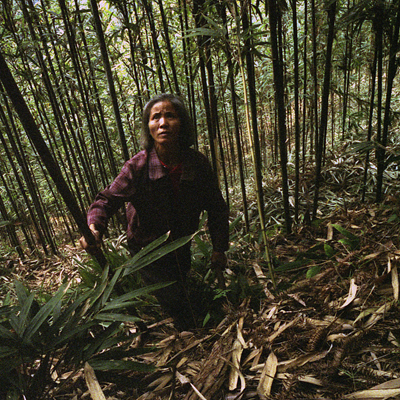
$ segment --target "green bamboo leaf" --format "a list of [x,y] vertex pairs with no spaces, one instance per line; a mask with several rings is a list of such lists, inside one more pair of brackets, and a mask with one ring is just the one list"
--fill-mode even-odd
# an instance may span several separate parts
[[127,360],[101,360],[91,359],[90,364],[94,370],[107,371],[114,371],[118,370],[120,371],[125,370],[143,372],[152,372],[156,369],[153,365]]
[[60,333],[59,337],[53,340],[50,344],[51,348],[58,348],[70,341],[72,338],[80,336],[83,333],[87,331],[94,326],[98,324],[93,320],[85,324],[78,326],[71,327],[70,325],[64,327],[64,328]]
[[229,226],[229,232],[231,233],[236,227],[239,223],[243,221],[243,217],[244,218],[242,213],[238,213],[240,214],[235,218],[235,220],[230,223]]
[[200,28],[195,28],[188,30],[187,29],[187,33],[183,35],[183,38],[190,38],[200,36],[207,36],[211,37],[224,39],[223,35],[220,30],[202,27]]
[[149,253],[155,250],[169,238],[170,232],[167,232],[167,233],[161,236],[142,249],[131,258],[128,262],[121,266],[121,268],[125,268],[125,267],[133,265],[140,259],[144,257]]
[[123,295],[122,295],[106,304],[102,309],[102,312],[120,308],[126,307],[128,301],[130,302],[131,300],[150,293],[156,290],[163,288],[172,284],[174,282],[164,282],[139,288]]
[[95,311],[99,311],[103,306],[102,302],[98,301],[102,296],[107,287],[107,286],[109,282],[108,280],[109,268],[108,266],[103,270],[101,278],[100,283],[97,287],[95,287],[90,298],[90,307],[92,307],[94,312]]
[[123,276],[125,276],[139,270],[144,267],[152,263],[161,258],[167,254],[181,247],[190,242],[197,233],[195,233],[178,239],[174,241],[169,243],[162,247],[155,250],[144,257],[136,261],[136,263],[134,259],[129,260],[124,266],[125,270]]
[[122,270],[120,269],[114,273],[114,275],[111,280],[107,286],[106,290],[105,290],[101,300],[101,305],[104,306],[107,302],[108,301],[111,294],[119,277],[120,277]]
[[316,266],[313,266],[309,269],[307,270],[306,277],[309,279],[317,275],[320,271],[321,267],[318,265],[314,265]]
[[65,282],[59,289],[54,296],[47,303],[42,306],[36,315],[32,318],[31,323],[24,332],[23,339],[28,342],[29,342],[36,333],[47,319],[54,309],[59,302],[61,301],[64,294],[68,288],[69,284]]
[[342,239],[338,241],[348,246],[352,249],[358,248],[360,243],[360,241],[359,237],[350,232],[341,226],[337,224],[332,224],[332,228],[333,227],[343,235],[347,239]]
[[331,258],[334,254],[335,253],[333,247],[326,243],[324,243],[324,249],[325,253],[328,258]]
[[131,354],[129,347],[132,343],[133,339],[140,335],[140,332],[127,336],[124,332],[121,334],[104,339],[98,348],[97,353],[91,358],[108,360],[113,359],[123,359],[127,357]]
[[[121,342],[121,337],[116,338],[112,338],[113,342],[108,347],[111,349],[102,351],[95,355],[91,360],[95,359],[98,360],[108,360],[125,359],[129,357],[133,357],[154,352],[158,348],[154,347],[150,347],[142,348],[144,347],[134,348],[127,348],[134,338],[140,334],[140,333],[134,335],[130,335],[127,340],[125,336],[125,343],[121,346],[119,345]],[[118,344],[118,347],[114,347],[117,345]]]
[[24,302],[25,302],[29,294],[28,290],[24,287],[22,283],[18,281],[14,281],[14,285],[18,300],[21,306]]
[[88,361],[95,354],[102,350],[105,347],[102,347],[105,341],[119,332],[120,328],[120,322],[113,322],[106,328],[102,331],[98,333],[93,341],[91,341],[90,345],[85,349],[83,357],[83,361]]
[[[16,348],[7,346],[0,346],[0,359],[7,358],[18,354],[18,350]],[[8,362],[8,361],[9,360],[5,361]]]
[[197,246],[204,257],[208,258],[211,256],[210,251],[212,250],[210,245],[204,241],[198,236],[196,236],[194,240],[195,240]]
[[75,328],[82,321],[83,315],[76,311],[91,295],[92,291],[88,291],[80,296],[75,300],[73,300],[72,304],[59,314],[57,318],[53,322],[47,334],[49,339],[58,334],[62,329],[66,329]]
[[12,332],[6,328],[1,325],[0,326],[0,341],[9,340],[16,340],[18,339],[16,335]]
[[337,224],[332,224],[332,228],[333,227],[346,237],[351,240],[359,240],[359,238],[355,235],[341,226]]
[[116,321],[123,322],[130,322],[135,323],[133,322],[141,321],[141,318],[136,316],[124,314],[112,313],[101,313],[96,315],[95,319],[103,321],[112,322],[118,322]]
[[21,337],[23,334],[27,326],[28,322],[29,313],[34,299],[34,293],[31,293],[26,299],[22,305],[21,310],[18,316],[18,326],[16,330],[16,334]]

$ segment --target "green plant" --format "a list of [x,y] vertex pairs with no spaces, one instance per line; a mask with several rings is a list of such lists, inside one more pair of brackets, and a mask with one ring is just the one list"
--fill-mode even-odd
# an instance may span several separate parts
[[80,286],[72,288],[70,282],[64,282],[55,294],[41,303],[37,300],[38,296],[16,280],[14,284],[16,297],[10,305],[0,308],[0,398],[15,399],[23,398],[28,400],[45,399],[65,371],[77,372],[87,361],[96,370],[151,370],[155,367],[136,361],[135,356],[149,350],[129,347],[136,334],[127,334],[126,324],[137,322],[141,319],[134,315],[130,315],[127,311],[136,306],[140,297],[165,286],[166,283],[137,288],[121,295],[115,290],[123,276],[127,276],[189,241],[192,237],[186,237],[159,247],[167,240],[168,234],[151,244],[126,263],[110,272],[109,267],[105,268],[91,286]]
[[341,226],[337,224],[332,224],[333,229],[334,228],[341,233],[344,237],[345,238],[339,239],[339,243],[341,243],[346,246],[351,250],[355,250],[355,249],[359,248],[360,242],[360,238],[352,233]]

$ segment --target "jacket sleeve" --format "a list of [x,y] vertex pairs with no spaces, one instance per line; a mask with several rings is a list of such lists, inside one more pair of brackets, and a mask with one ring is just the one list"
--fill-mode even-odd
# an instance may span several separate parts
[[88,225],[95,224],[96,228],[102,233],[106,230],[109,219],[113,216],[122,205],[132,197],[135,191],[138,172],[137,169],[137,163],[132,159],[126,162],[121,171],[112,184],[108,186],[102,191],[97,194],[94,201],[89,208],[87,215],[87,219]]

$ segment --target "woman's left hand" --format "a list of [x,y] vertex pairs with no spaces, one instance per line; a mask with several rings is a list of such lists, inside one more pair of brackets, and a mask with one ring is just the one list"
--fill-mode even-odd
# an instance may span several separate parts
[[225,289],[226,287],[225,283],[225,279],[223,275],[223,271],[224,271],[227,265],[227,257],[225,253],[221,252],[214,251],[212,254],[211,259],[211,267],[215,272],[217,277],[219,289]]

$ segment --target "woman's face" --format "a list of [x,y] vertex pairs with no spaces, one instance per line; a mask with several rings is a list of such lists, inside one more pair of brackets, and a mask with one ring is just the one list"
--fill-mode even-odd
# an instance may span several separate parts
[[157,102],[153,105],[150,111],[148,126],[150,134],[154,140],[156,147],[174,145],[178,144],[178,140],[180,131],[181,124],[180,119],[171,102],[167,100]]

